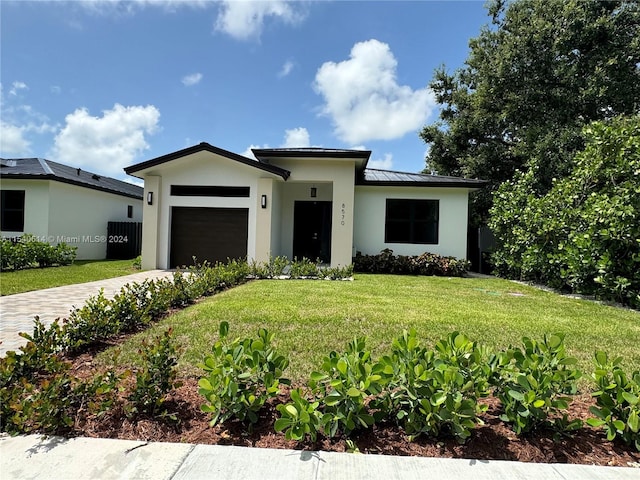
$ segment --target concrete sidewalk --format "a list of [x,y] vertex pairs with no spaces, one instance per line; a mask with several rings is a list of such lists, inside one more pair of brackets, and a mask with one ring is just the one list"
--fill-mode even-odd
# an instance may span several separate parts
[[221,479],[230,480],[308,479],[323,480],[348,479],[370,479],[515,480],[640,480],[640,469],[636,468],[587,466],[583,465],[523,463],[519,462],[375,455],[203,445],[160,443],[108,439],[44,437],[31,435],[15,437],[0,437],[0,476],[4,479],[72,480],[79,479],[105,480],[118,479],[179,480]]
[[47,326],[57,318],[67,318],[73,306],[82,307],[88,298],[98,294],[102,287],[106,298],[112,298],[126,284],[152,279],[168,277],[172,275],[174,271],[162,270],[150,270],[128,275],[79,284],[69,285],[0,297],[0,356],[4,356],[7,351],[17,351],[20,346],[25,344],[26,340],[19,336],[20,332],[32,333],[34,316],[38,316]]

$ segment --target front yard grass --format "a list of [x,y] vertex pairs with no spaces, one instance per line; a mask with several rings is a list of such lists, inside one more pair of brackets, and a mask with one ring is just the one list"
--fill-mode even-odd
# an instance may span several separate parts
[[[353,282],[293,280],[270,280],[254,281],[214,296],[164,319],[145,332],[130,338],[123,346],[117,361],[125,365],[135,364],[141,339],[156,336],[171,326],[178,341],[185,349],[180,360],[182,374],[202,376],[202,371],[197,367],[218,337],[218,324],[225,319],[230,325],[230,338],[254,336],[261,326],[274,333],[277,348],[291,359],[286,375],[294,381],[306,382],[311,372],[319,368],[322,360],[331,350],[344,351],[346,343],[356,336],[365,336],[375,358],[387,352],[393,339],[402,333],[403,329],[415,328],[425,344],[430,346],[456,329],[475,340],[497,349],[520,343],[521,337],[541,338],[546,333],[563,332],[569,354],[576,356],[585,375],[590,375],[594,350],[606,350],[611,357],[624,356],[623,366],[628,369],[640,369],[640,313],[572,298],[499,279],[445,278],[358,274]],[[99,361],[109,363],[113,352],[108,350],[99,355]]]
[[133,267],[133,260],[87,260],[83,261],[75,261],[72,265],[56,267],[27,269],[23,270],[0,272],[0,295],[8,295],[43,289],[66,285],[82,283],[132,274],[138,272]]

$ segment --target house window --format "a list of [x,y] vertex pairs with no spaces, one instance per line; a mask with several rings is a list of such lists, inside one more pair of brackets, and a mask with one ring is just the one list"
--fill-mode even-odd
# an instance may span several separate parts
[[397,199],[386,199],[385,229],[385,243],[431,244],[438,244],[439,200]]
[[20,232],[24,232],[24,216],[25,194],[25,190],[3,190],[1,193],[1,231]]
[[179,185],[171,185],[170,192],[171,196],[194,196],[217,197],[250,197],[250,187],[246,186],[215,186]]
[[128,205],[127,208],[127,217],[129,218],[133,218],[133,207],[132,205]]

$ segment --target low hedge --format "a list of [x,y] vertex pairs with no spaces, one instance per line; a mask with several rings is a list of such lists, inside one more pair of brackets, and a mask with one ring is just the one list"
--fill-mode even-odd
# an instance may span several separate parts
[[418,256],[413,256],[393,255],[393,250],[389,249],[385,249],[376,255],[363,255],[358,251],[354,260],[354,271],[364,273],[437,276],[452,276],[459,277],[464,276],[470,267],[470,263],[466,260],[453,257],[448,257],[426,252]]
[[70,265],[75,260],[77,247],[71,246],[63,242],[56,245],[51,245],[45,242],[38,241],[33,235],[24,235],[16,240],[4,238],[0,239],[0,270],[17,270],[37,267],[41,268],[55,266]]

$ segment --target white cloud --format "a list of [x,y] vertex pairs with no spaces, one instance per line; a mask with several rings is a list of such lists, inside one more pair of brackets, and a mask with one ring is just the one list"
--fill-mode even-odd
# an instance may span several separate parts
[[198,84],[202,79],[203,78],[203,74],[198,72],[199,73],[195,73],[188,75],[184,76],[181,81],[184,85],[188,87],[191,86]]
[[200,8],[212,3],[210,0],[110,0],[85,0],[76,3],[92,14],[109,15],[132,15],[141,10],[147,7],[158,7],[163,9],[168,12],[175,12],[179,8],[183,7]]
[[7,122],[0,122],[0,151],[4,155],[10,155],[23,156],[30,153],[30,142],[25,137],[26,128],[6,123]]
[[255,156],[252,151],[252,149],[254,149],[269,148],[269,144],[265,144],[261,146],[259,145],[255,145],[251,144],[245,151],[241,153],[241,155],[252,159],[257,160]]
[[[299,127],[285,130],[285,136],[284,141],[279,148],[303,148],[310,147],[310,136],[306,128],[302,127]],[[256,159],[251,149],[266,149],[271,148],[269,144],[257,145],[251,144],[241,155],[252,159]]]
[[285,140],[281,147],[286,148],[297,148],[295,147],[304,148],[310,146],[310,137],[308,132],[306,128],[302,127],[298,127],[293,129],[285,130]]
[[18,81],[14,81],[12,85],[12,87],[9,92],[10,95],[16,96],[20,90],[27,89],[28,89],[28,87],[25,82]]
[[388,45],[377,40],[373,39],[368,41],[357,43],[352,48],[349,59],[338,63],[326,62],[318,69],[313,87],[325,100],[321,113],[330,117],[335,127],[335,134],[343,141],[354,144],[369,140],[389,140],[399,138],[409,132],[418,130],[424,123],[435,107],[436,103],[432,91],[427,88],[415,90],[408,86],[398,85],[396,74],[397,62]]
[[2,120],[0,124],[0,155],[25,156],[32,153],[32,136],[52,133],[57,130],[57,126],[50,124],[47,116],[35,110],[30,105],[21,103],[22,97],[18,92],[29,89],[25,82],[15,81],[9,91],[9,95],[5,98],[3,85],[0,83],[0,103]]
[[291,61],[286,61],[283,65],[279,73],[278,72],[278,77],[282,78],[285,77],[290,74],[294,67],[294,63]]
[[376,159],[368,161],[368,168],[386,170],[392,169],[393,165],[393,156],[389,153],[385,153],[383,159]]
[[239,0],[222,0],[220,9],[215,24],[215,29],[223,32],[239,40],[248,40],[260,37],[267,17],[277,18],[285,23],[294,24],[302,20],[306,15],[300,8],[294,9],[291,1],[279,0],[245,1]]
[[78,109],[65,117],[66,124],[54,139],[54,146],[51,153],[53,159],[69,165],[82,167],[112,176],[122,176],[124,167],[134,163],[134,159],[149,147],[144,135],[154,134],[157,129],[160,113],[156,106],[123,106],[115,103],[113,109],[103,111],[102,117],[90,116],[86,108]]
[[56,85],[51,85],[50,88],[51,93],[52,93],[57,95],[61,93],[61,87]]

